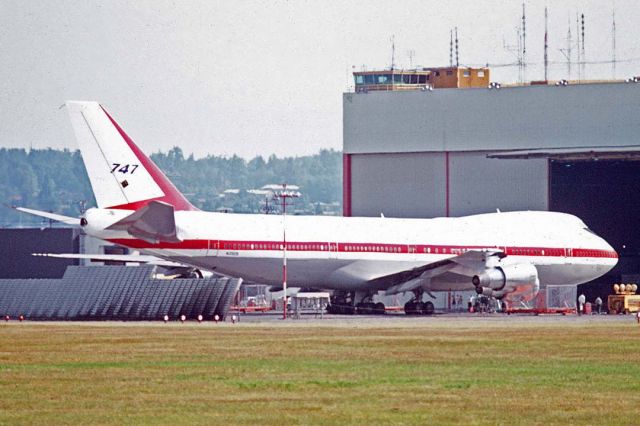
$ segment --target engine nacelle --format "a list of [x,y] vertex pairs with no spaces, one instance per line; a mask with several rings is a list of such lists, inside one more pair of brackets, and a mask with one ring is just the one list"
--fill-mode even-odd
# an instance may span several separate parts
[[533,265],[526,263],[519,263],[517,264],[507,265],[489,269],[480,275],[476,275],[472,278],[472,282],[476,288],[476,293],[490,297],[503,298],[511,302],[526,301],[532,300],[539,291],[539,280],[537,270]]

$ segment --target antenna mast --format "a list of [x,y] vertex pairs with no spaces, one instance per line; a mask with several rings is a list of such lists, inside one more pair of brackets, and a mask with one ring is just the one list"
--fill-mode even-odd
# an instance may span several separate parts
[[582,78],[582,65],[581,67],[582,61],[580,45],[581,36],[580,35],[580,30],[579,15],[577,11],[576,14],[576,23],[577,45],[577,55],[578,77],[579,82]]
[[612,12],[612,78],[615,79],[616,77],[616,32],[615,9],[615,2],[614,5]]
[[391,40],[391,70],[394,70],[395,68],[395,37],[396,36],[392,35]]
[[548,80],[548,11],[546,6],[545,8],[545,23],[544,46],[544,81],[547,82]]
[[452,67],[453,67],[453,31],[451,28],[450,33],[450,50],[449,54],[450,58],[450,62],[449,66]]
[[522,71],[522,81],[526,80],[526,18],[525,7],[525,3],[523,0],[522,7],[522,35],[521,33],[522,43],[521,63]]
[[522,15],[519,19],[519,23],[516,29],[516,46],[507,44],[503,37],[503,47],[510,52],[515,53],[517,66],[518,66],[518,82],[523,84],[526,79],[526,23],[525,4],[523,1],[522,8]]
[[455,27],[455,52],[456,68],[460,67],[459,66],[459,44],[458,33],[458,29],[459,28]]
[[567,43],[565,49],[559,49],[560,51],[565,57],[567,61],[567,73],[568,73],[567,77],[570,81],[571,77],[571,71],[572,49],[572,44],[571,21],[571,17],[569,14],[568,21],[568,25],[567,40],[566,38]]
[[586,76],[586,71],[585,67],[586,65],[585,44],[585,17],[583,12],[581,15],[581,45],[582,65],[582,74]]

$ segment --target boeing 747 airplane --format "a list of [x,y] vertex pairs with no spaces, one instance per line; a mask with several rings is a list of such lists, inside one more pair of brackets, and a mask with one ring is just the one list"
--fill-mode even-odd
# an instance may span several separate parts
[[474,290],[478,293],[514,302],[531,300],[544,285],[576,285],[600,277],[616,265],[619,256],[606,241],[594,233],[578,218],[569,214],[539,211],[499,212],[455,218],[416,219],[266,215],[221,213],[201,211],[192,205],[131,139],[99,103],[68,101],[67,107],[98,206],[88,209],[80,219],[56,215],[57,219],[82,226],[87,234],[168,261],[243,279],[252,282],[281,286],[283,282],[283,258],[286,250],[286,278],[291,286],[334,290],[330,311],[348,313],[384,310],[384,305],[373,303],[373,295],[380,291],[389,294],[413,292],[414,296],[404,307],[408,313],[432,313],[434,306],[430,301],[423,301],[423,292]]

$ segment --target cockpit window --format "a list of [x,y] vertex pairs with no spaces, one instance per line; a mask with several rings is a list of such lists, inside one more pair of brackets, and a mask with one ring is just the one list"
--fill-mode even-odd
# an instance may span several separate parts
[[595,232],[586,227],[585,226],[584,230],[592,234],[593,235],[598,236]]

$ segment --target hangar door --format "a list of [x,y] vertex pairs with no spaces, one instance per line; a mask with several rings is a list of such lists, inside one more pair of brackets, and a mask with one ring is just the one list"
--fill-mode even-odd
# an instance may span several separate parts
[[621,256],[619,264],[610,274],[610,279],[620,279],[620,274],[640,274],[640,161],[626,160],[595,160],[571,161],[549,159],[549,210],[570,213],[579,217],[595,232],[607,240]]

